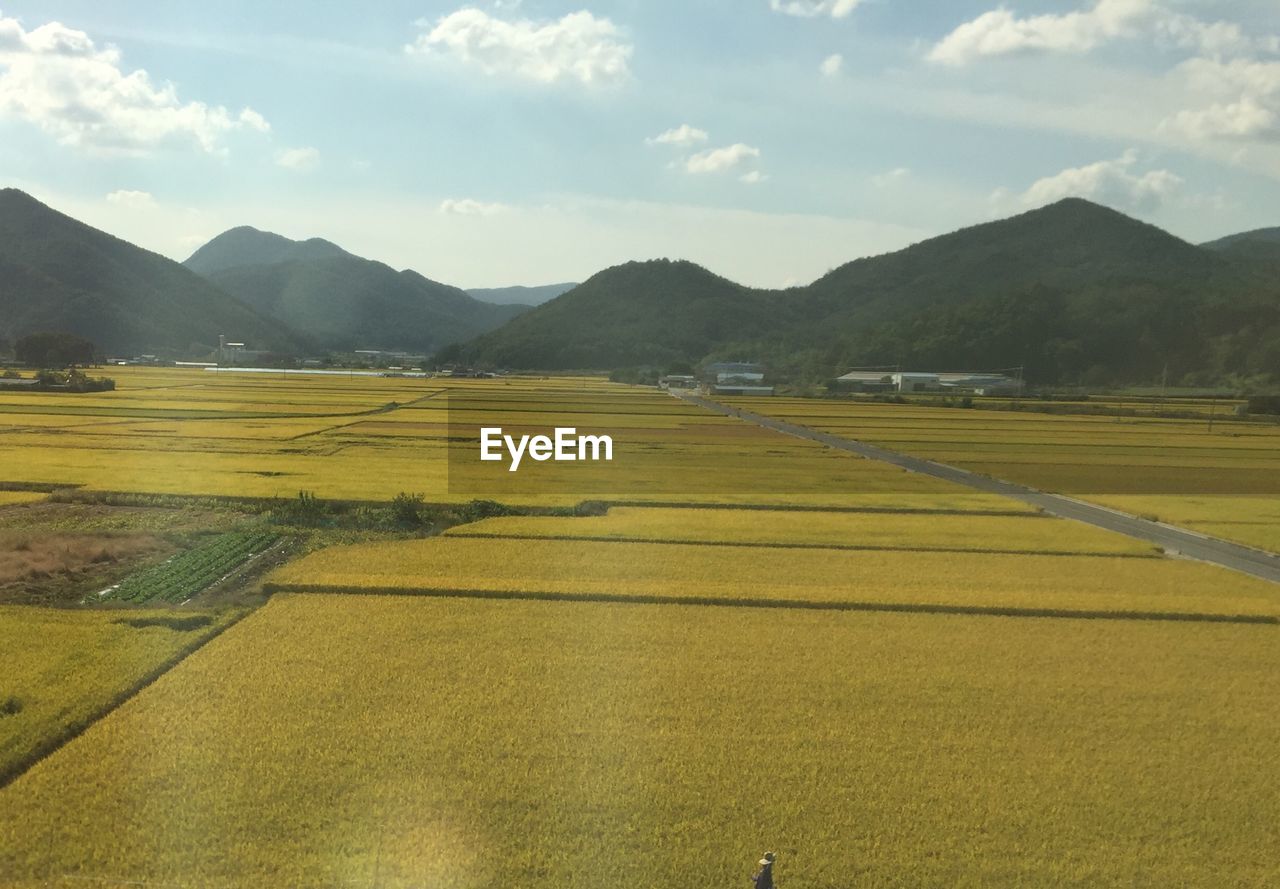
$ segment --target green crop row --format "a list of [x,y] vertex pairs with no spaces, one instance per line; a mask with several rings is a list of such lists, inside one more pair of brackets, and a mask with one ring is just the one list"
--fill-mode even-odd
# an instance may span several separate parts
[[241,531],[222,534],[201,545],[174,556],[162,563],[131,575],[109,594],[110,598],[133,602],[163,601],[177,603],[187,600],[211,584],[216,582],[253,556],[269,547],[278,539],[278,535],[265,531]]

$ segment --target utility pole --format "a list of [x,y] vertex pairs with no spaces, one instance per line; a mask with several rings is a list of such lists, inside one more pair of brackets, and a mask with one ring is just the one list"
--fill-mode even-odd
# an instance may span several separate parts
[[1160,413],[1164,411],[1166,405],[1167,389],[1168,367],[1168,363],[1166,362],[1163,369],[1162,376],[1161,392],[1159,400],[1159,405]]
[[1211,409],[1208,421],[1208,432],[1212,435],[1216,409],[1216,403],[1217,397],[1216,392],[1211,396]]

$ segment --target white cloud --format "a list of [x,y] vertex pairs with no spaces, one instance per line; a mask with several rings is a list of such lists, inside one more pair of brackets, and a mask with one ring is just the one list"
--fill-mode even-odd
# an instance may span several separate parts
[[262,115],[255,111],[249,108],[245,108],[240,113],[238,117],[238,122],[244,126],[262,133],[270,132],[271,128],[270,125]]
[[703,151],[688,158],[685,162],[685,167],[688,172],[694,174],[717,173],[732,169],[751,159],[759,158],[761,153],[759,149],[742,143],[737,143],[731,146]]
[[1280,95],[1280,62],[1263,62],[1247,59],[1238,59],[1226,61],[1198,58],[1184,63],[1180,69],[1189,86],[1197,91],[1225,95],[1241,92],[1270,97]]
[[1037,51],[1046,52],[1081,53],[1089,51],[1110,40],[1139,33],[1139,26],[1151,21],[1157,10],[1154,0],[1099,0],[1091,10],[1060,15],[1050,14],[1021,18],[1007,8],[1000,7],[958,27],[932,48],[928,56],[930,61],[950,65],[964,65],[982,57],[999,56]]
[[965,65],[980,58],[1039,52],[1086,53],[1117,39],[1150,37],[1159,45],[1215,55],[1280,51],[1280,38],[1266,35],[1250,36],[1236,23],[1224,21],[1208,22],[1191,15],[1174,11],[1158,0],[1097,0],[1091,8],[1076,12],[1019,17],[1013,11],[1001,6],[959,26],[933,47],[928,56],[930,61],[955,66]]
[[597,18],[587,11],[571,13],[554,22],[538,23],[528,20],[504,21],[476,8],[465,8],[440,18],[436,23],[418,22],[426,31],[405,49],[411,54],[444,54],[476,67],[488,75],[508,75],[547,84],[563,81],[575,81],[584,85],[604,85],[621,82],[629,77],[629,61],[634,48],[624,41],[620,29],[608,18]]
[[511,209],[506,205],[499,203],[487,203],[468,198],[466,199],[447,199],[441,202],[439,210],[442,214],[470,216],[491,216]]
[[1246,54],[1254,52],[1280,52],[1280,38],[1264,35],[1249,35],[1236,23],[1223,21],[1205,22],[1190,15],[1175,13],[1160,8],[1154,22],[1154,34],[1161,44],[1216,56]]
[[770,6],[773,11],[793,16],[809,18],[828,15],[833,18],[844,18],[850,15],[860,4],[862,0],[770,0]]
[[1275,110],[1261,106],[1255,98],[1246,96],[1235,102],[1223,104],[1215,104],[1203,109],[1181,111],[1166,120],[1163,126],[1193,139],[1229,138],[1244,139],[1280,135],[1280,118]]
[[106,201],[112,204],[136,210],[154,209],[157,205],[153,195],[148,192],[133,190],[116,190],[106,195]]
[[1184,63],[1178,70],[1189,92],[1206,97],[1207,104],[1201,108],[1182,110],[1164,121],[1161,128],[1197,140],[1218,138],[1239,139],[1272,139],[1280,137],[1280,62],[1265,62],[1248,59],[1221,60],[1198,58]]
[[1040,206],[1069,197],[1082,197],[1117,208],[1139,211],[1149,211],[1158,208],[1181,189],[1184,180],[1167,170],[1150,170],[1146,172],[1135,171],[1139,158],[1137,152],[1130,150],[1118,159],[1103,161],[1077,168],[1070,168],[1036,182],[1019,198],[1025,206]]
[[706,142],[709,137],[706,131],[692,127],[686,123],[678,127],[668,130],[657,136],[645,140],[646,144],[653,145],[664,144],[685,147]]
[[[725,147],[709,149],[675,160],[667,165],[672,169],[682,169],[691,174],[710,174],[727,172],[740,167],[747,162],[760,157],[761,152],[758,148],[742,143],[737,143]],[[662,144],[688,148],[707,141],[708,133],[685,124],[645,140],[648,145]],[[741,182],[751,185],[759,184],[769,179],[761,170],[749,170],[738,177]]]
[[873,185],[879,188],[885,188],[907,179],[910,175],[910,169],[905,167],[899,167],[880,174],[873,176],[871,180]]
[[[1149,85],[1146,95],[1133,95],[1131,117],[1148,119],[1148,131],[1179,147],[1216,140],[1241,141],[1280,141],[1280,63],[1266,57],[1280,53],[1280,35],[1248,32],[1236,22],[1206,20],[1175,10],[1173,0],[1096,0],[1086,10],[1022,17],[1002,6],[961,25],[931,48],[927,58],[934,63],[961,67],[984,58],[1033,53],[1085,54],[1116,40],[1137,39],[1185,58],[1162,83]],[[1129,92],[1141,92],[1128,78]],[[1101,104],[1102,98],[1090,100],[1090,108]]]
[[142,69],[126,73],[121,67],[122,56],[118,49],[109,45],[99,48],[87,34],[52,21],[27,32],[18,20],[0,16],[0,115],[30,121],[65,145],[101,152],[142,153],[164,145],[195,145],[207,152],[216,152],[223,136],[238,129],[267,130],[269,125],[261,115],[247,108],[235,115],[223,107],[179,100],[174,84],[158,84]]
[[276,165],[286,169],[301,172],[308,172],[316,169],[320,166],[321,158],[319,150],[313,147],[299,147],[301,148],[285,149],[276,153],[275,160]]
[[190,253],[212,240],[213,235],[209,234],[191,234],[178,237],[174,241],[180,248],[184,248],[181,255],[185,255]]
[[841,54],[833,54],[824,59],[820,66],[821,73],[826,77],[835,77],[840,73],[843,67],[844,59]]

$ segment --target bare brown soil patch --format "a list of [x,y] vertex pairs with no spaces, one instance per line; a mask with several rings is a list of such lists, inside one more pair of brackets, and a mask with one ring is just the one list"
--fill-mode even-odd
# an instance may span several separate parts
[[138,565],[173,549],[172,545],[155,535],[146,533],[103,533],[0,530],[0,604],[32,603],[53,604],[77,599],[115,581]]

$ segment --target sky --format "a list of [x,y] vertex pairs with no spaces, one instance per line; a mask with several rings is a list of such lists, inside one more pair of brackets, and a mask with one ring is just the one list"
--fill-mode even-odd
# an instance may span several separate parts
[[686,258],[748,285],[775,287],[806,283],[848,261],[1072,196],[1094,199],[1195,242],[1280,223],[1280,15],[1273,0],[481,0],[271,1],[0,0],[0,185],[24,189],[57,209],[178,261],[225,229],[244,224],[296,238],[325,237],[358,254],[461,287],[483,287],[581,280],[631,259]]

